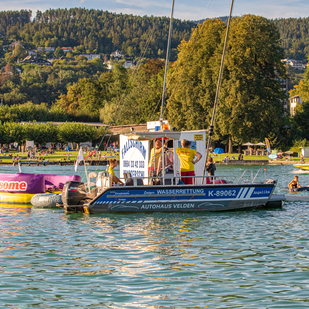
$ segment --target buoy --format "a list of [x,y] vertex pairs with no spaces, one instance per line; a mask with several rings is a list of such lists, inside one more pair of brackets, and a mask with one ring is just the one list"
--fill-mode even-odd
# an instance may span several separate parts
[[40,193],[34,195],[31,200],[31,204],[36,208],[51,208],[56,207],[56,204],[60,204],[62,203],[62,199],[61,194],[47,193]]

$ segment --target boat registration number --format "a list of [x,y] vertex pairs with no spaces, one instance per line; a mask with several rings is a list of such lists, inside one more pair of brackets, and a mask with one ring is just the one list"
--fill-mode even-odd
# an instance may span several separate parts
[[215,190],[211,190],[208,192],[208,196],[211,197],[213,196],[218,197],[231,197],[236,196],[236,190],[219,190],[213,191]]

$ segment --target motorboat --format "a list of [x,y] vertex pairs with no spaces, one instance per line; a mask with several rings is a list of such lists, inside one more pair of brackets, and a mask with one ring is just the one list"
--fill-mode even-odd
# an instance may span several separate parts
[[301,164],[294,164],[293,166],[301,170],[305,171],[309,171],[309,164],[303,163],[299,163]]
[[[200,151],[205,145],[206,131],[189,131],[179,132],[162,130],[154,132],[138,132],[120,136],[120,175],[124,180],[124,186],[113,186],[109,175],[105,172],[98,173],[96,191],[91,199],[85,183],[70,181],[65,184],[62,195],[63,207],[68,211],[81,211],[86,213],[127,212],[146,212],[163,211],[167,212],[192,211],[220,211],[245,209],[266,206],[272,199],[277,180],[267,178],[266,169],[261,167],[255,175],[251,170],[246,170],[239,179],[232,176],[203,176],[202,171],[204,162],[198,162],[195,167],[194,185],[186,185],[181,181],[179,160],[176,154],[176,150],[182,138],[193,140],[194,147]],[[166,157],[168,153],[172,153],[173,166],[164,166],[165,159],[162,160],[161,170],[154,175],[149,174],[148,166],[150,149],[155,139],[168,140],[172,145],[171,149],[162,149],[162,158]],[[276,202],[282,205],[283,198]]]
[[[66,211],[90,213],[129,212],[148,212],[161,211],[168,212],[191,211],[220,211],[245,209],[268,205],[275,201],[275,205],[282,205],[284,198],[278,197],[274,198],[273,194],[277,181],[276,179],[266,179],[266,169],[262,168],[254,175],[252,171],[246,170],[240,178],[224,176],[205,176],[205,169],[210,147],[211,138],[213,132],[216,109],[218,99],[228,34],[225,39],[212,118],[208,130],[196,131],[174,131],[163,118],[163,113],[172,24],[174,4],[173,0],[172,5],[165,69],[161,109],[161,114],[159,120],[152,123],[153,127],[147,122],[148,132],[138,132],[120,136],[120,175],[124,180],[124,186],[112,185],[111,177],[105,172],[99,172],[96,181],[96,187],[90,191],[83,182],[67,182],[64,187],[62,195],[62,201]],[[184,184],[180,171],[180,163],[175,150],[181,147],[180,143],[183,138],[191,142],[191,148],[196,149],[204,157],[195,166],[195,174],[192,184]],[[150,150],[154,145],[154,141],[159,140],[168,147],[162,147],[161,162],[149,168]],[[227,27],[227,35],[232,12],[233,0],[232,2]],[[166,162],[167,156],[172,164]],[[208,143],[206,139],[206,133],[208,133]]]

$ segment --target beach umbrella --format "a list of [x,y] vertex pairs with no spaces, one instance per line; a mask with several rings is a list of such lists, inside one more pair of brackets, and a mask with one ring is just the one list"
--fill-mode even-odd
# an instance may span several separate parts
[[258,146],[265,146],[267,144],[260,142],[254,145]]
[[289,160],[290,158],[290,156],[293,155],[294,152],[292,151],[287,151],[283,153],[286,154],[289,156]]
[[242,144],[244,146],[248,146],[248,150],[250,147],[250,146],[254,146],[254,144],[250,142],[246,142],[248,143]]
[[214,153],[220,154],[224,153],[224,149],[220,148],[215,148],[214,151]]

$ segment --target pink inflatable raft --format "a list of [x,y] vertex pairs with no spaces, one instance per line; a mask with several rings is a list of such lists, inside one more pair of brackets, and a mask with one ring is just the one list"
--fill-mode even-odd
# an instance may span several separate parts
[[31,199],[35,194],[48,192],[53,193],[60,193],[66,181],[80,181],[81,177],[78,175],[64,175],[42,174],[15,173],[17,174],[0,174],[0,203],[13,204],[30,204]]

